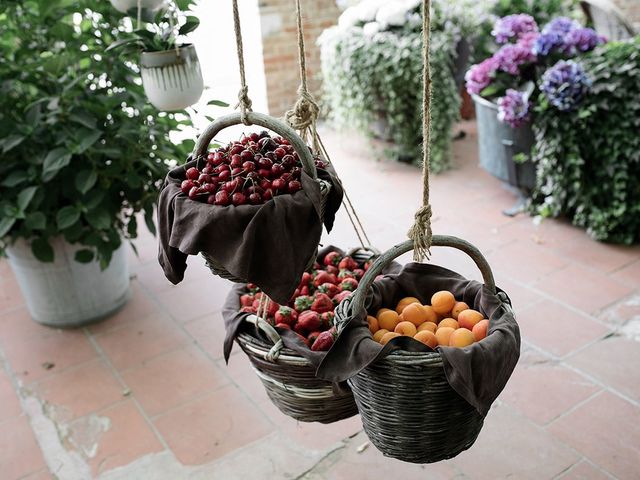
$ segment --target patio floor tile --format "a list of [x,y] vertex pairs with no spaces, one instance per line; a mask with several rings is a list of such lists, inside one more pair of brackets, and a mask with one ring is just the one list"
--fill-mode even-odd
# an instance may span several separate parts
[[530,283],[550,273],[560,269],[568,264],[567,260],[562,257],[549,252],[542,246],[532,241],[517,241],[499,249],[489,256],[488,260],[498,266],[494,268],[498,274],[504,274],[523,283]]
[[132,296],[122,309],[117,312],[113,315],[99,323],[89,326],[90,332],[95,334],[102,333],[118,328],[129,325],[137,320],[141,318],[145,318],[151,315],[160,313],[160,308],[154,304],[147,294],[143,290],[138,281],[134,280],[131,283]]
[[611,480],[611,476],[610,476],[586,461],[583,460],[565,473],[560,476],[557,480]]
[[45,467],[44,458],[37,443],[27,417],[20,417],[0,424],[0,470],[2,478],[9,480],[16,480],[27,475],[40,471]]
[[12,419],[21,415],[22,411],[18,397],[17,397],[12,384],[6,373],[0,368],[0,423],[8,419]]

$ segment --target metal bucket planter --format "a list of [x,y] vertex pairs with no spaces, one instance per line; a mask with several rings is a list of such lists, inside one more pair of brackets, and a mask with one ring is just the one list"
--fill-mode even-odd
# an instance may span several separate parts
[[110,0],[110,2],[115,9],[123,13],[128,13],[133,10],[135,11],[139,8],[141,10],[154,11],[158,10],[165,5],[166,0]]
[[200,99],[204,87],[200,64],[194,45],[186,45],[179,48],[165,51],[153,52],[143,52],[140,59],[141,75],[145,92],[150,102],[158,109],[164,111],[182,110],[194,104]]
[[34,257],[29,244],[23,240],[18,241],[7,249],[9,263],[17,279],[31,315],[36,322],[53,327],[62,328],[76,327],[99,321],[117,310],[124,305],[130,296],[127,251],[124,243],[113,254],[111,262],[105,270],[101,270],[98,262],[80,263],[74,260],[75,252],[82,247],[69,244],[62,237],[50,240],[56,257],[53,263],[44,263]]
[[499,121],[497,116],[498,110],[497,105],[477,95],[471,95],[474,101],[477,121],[480,165],[492,175],[513,186],[529,192],[535,186],[536,176],[535,168],[532,162],[516,163],[513,158],[518,153],[529,155],[534,144],[534,136],[530,123],[515,129],[508,125]]

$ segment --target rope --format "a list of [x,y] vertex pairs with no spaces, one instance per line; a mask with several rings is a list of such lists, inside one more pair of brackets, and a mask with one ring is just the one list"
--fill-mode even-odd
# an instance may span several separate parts
[[[296,0],[296,16],[298,47],[298,52],[300,72],[300,85],[297,91],[298,98],[293,108],[285,113],[285,121],[293,128],[299,131],[302,138],[306,144],[309,134],[312,139],[314,151],[319,153],[332,165],[329,155],[317,131],[317,121],[320,109],[314,97],[308,89],[307,83],[306,60],[303,24],[300,0]],[[342,203],[362,247],[367,248],[371,246],[369,239],[350,199],[343,186],[344,194]]]
[[135,27],[139,30],[141,27],[141,0],[137,0],[137,27]]
[[241,119],[244,125],[251,125],[247,117],[247,113],[252,111],[252,102],[248,95],[248,88],[246,82],[242,36],[241,29],[238,6],[237,0],[232,0],[234,23],[234,28],[236,39],[237,52],[238,58],[241,87],[238,96],[238,104],[234,107],[240,109]]
[[431,21],[430,0],[423,0],[423,115],[423,204],[415,214],[415,223],[408,232],[408,236],[414,243],[413,259],[418,262],[429,258],[432,239],[431,219],[432,213],[429,197],[429,170],[430,148],[430,113],[431,91],[430,60],[429,52],[430,48],[430,25]]

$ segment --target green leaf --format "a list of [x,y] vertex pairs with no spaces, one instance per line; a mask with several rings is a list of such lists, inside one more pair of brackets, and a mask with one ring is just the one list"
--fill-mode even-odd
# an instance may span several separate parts
[[56,215],[56,219],[57,225],[59,230],[63,230],[72,226],[79,220],[80,216],[80,211],[76,207],[72,206],[67,206],[59,210]]
[[140,44],[141,40],[138,38],[128,38],[126,39],[122,39],[114,42],[109,45],[105,50],[105,52],[111,51],[115,49],[121,48],[134,44]]
[[144,217],[146,225],[150,232],[155,236],[156,234],[156,228],[154,220],[154,213],[153,206],[149,207],[145,207],[145,213]]
[[20,144],[26,137],[19,135],[15,134],[12,134],[4,138],[1,142],[3,154],[9,151]]
[[74,148],[74,153],[79,154],[83,153],[97,141],[102,135],[104,133],[98,130],[94,130],[85,134],[79,144]]
[[195,30],[199,27],[200,23],[199,19],[196,17],[188,17],[186,23],[179,28],[179,32],[177,33],[180,35],[185,35]]
[[84,249],[76,251],[75,256],[74,255],[75,260],[81,263],[90,263],[94,258],[94,252],[91,250],[87,249]]
[[193,0],[175,0],[175,4],[177,5],[178,9],[182,11],[186,11],[190,8],[192,1]]
[[15,170],[9,174],[0,184],[0,185],[8,187],[12,187],[16,186],[28,179],[28,173],[23,170]]
[[42,179],[46,182],[54,178],[58,171],[69,164],[72,156],[65,148],[56,148],[48,153],[45,158],[43,164],[43,170]]
[[16,218],[12,217],[5,217],[1,219],[0,220],[0,239],[6,235],[12,227],[16,221]]
[[100,208],[92,211],[85,214],[85,218],[92,227],[96,229],[106,229],[110,228],[111,224],[111,217],[106,209]]
[[218,100],[212,100],[208,102],[207,105],[213,105],[223,107],[229,107],[229,104],[225,102]]
[[32,252],[37,259],[43,262],[49,263],[54,261],[54,253],[53,249],[46,238],[38,238],[33,240],[31,244],[31,248]]
[[97,173],[92,170],[83,170],[78,173],[75,178],[75,185],[78,191],[84,194],[88,192],[95,184],[97,180]]
[[25,224],[29,229],[34,230],[44,230],[46,227],[46,216],[41,212],[33,212],[28,214],[25,220]]
[[97,119],[92,116],[84,111],[75,111],[69,115],[69,119],[77,123],[86,127],[91,130],[95,130],[97,126]]
[[18,195],[17,198],[17,204],[20,211],[24,211],[28,206],[33,198],[38,188],[37,186],[34,186],[23,189]]

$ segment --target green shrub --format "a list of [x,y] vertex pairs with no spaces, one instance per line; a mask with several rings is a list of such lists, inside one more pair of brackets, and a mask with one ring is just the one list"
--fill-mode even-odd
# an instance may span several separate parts
[[20,238],[30,241],[35,257],[43,261],[52,261],[54,253],[47,239],[61,235],[69,242],[85,246],[76,256],[77,261],[88,262],[95,258],[105,267],[124,238],[135,238],[137,234],[136,212],[144,211],[147,225],[153,232],[153,210],[161,183],[168,169],[167,159],[183,159],[194,144],[174,145],[168,135],[181,124],[173,115],[159,112],[147,102],[136,65],[104,49],[125,31],[123,19],[107,1],[30,0],[21,2],[6,2],[0,17],[0,148],[2,155],[0,166],[0,255],[6,245]]
[[633,41],[609,43],[580,58],[585,71],[593,83],[590,92],[575,111],[562,112],[543,101],[538,108],[535,122],[536,144],[532,158],[537,164],[538,186],[533,198],[535,211],[545,216],[569,216],[574,224],[585,228],[595,239],[628,244],[640,242],[640,36]]

